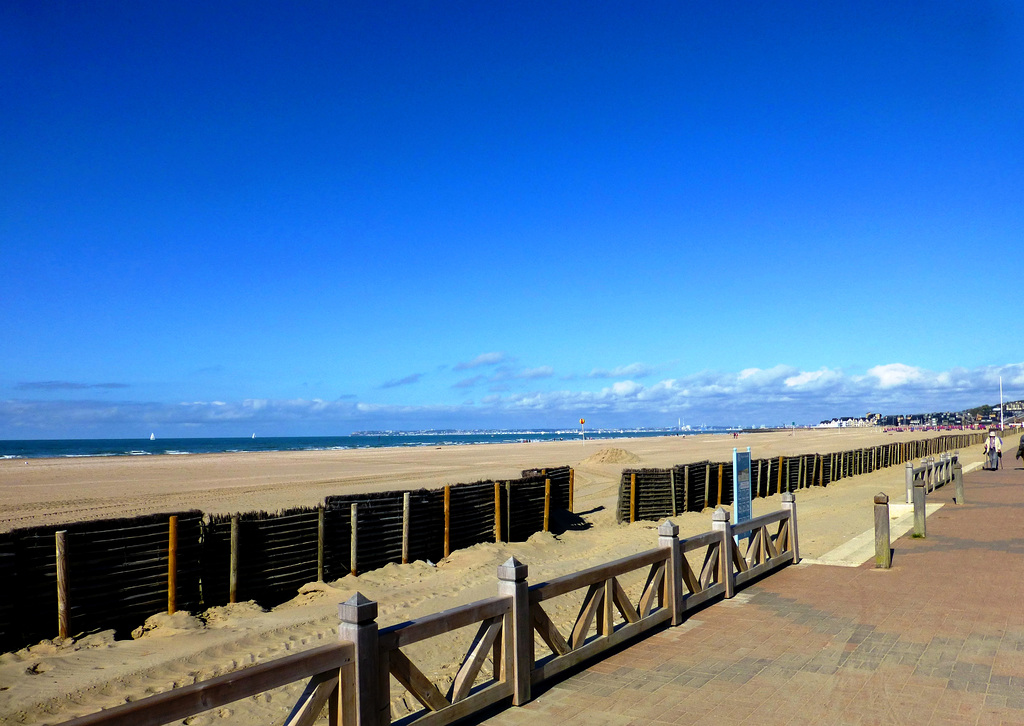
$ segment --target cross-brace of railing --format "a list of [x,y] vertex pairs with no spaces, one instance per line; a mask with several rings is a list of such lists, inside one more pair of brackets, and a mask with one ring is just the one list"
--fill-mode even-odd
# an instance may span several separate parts
[[[713,513],[711,531],[680,540],[678,526],[667,520],[658,529],[659,547],[538,584],[528,584],[528,566],[512,557],[498,568],[498,596],[377,631],[376,604],[359,594],[340,606],[341,637],[356,643],[356,662],[358,726],[390,725],[391,675],[425,708],[401,721],[426,726],[450,723],[509,697],[515,706],[530,701],[532,687],[654,628],[680,624],[690,612],[719,597],[732,598],[737,586],[799,559],[795,497],[786,492],[780,510],[733,526],[726,511],[720,508]],[[401,647],[478,623],[477,631],[452,684],[444,694],[404,653]],[[575,591],[584,592],[578,613],[569,630],[561,631],[545,609],[545,602]],[[636,601],[631,599],[621,580],[624,575],[647,571]],[[537,657],[537,638],[549,651]],[[492,665],[489,673],[483,668],[489,655]]]
[[914,485],[918,481],[922,482],[926,493],[931,493],[937,488],[954,480],[954,470],[959,464],[959,452],[955,451],[952,455],[943,452],[937,459],[933,456],[921,459],[916,467],[912,461],[907,462],[905,468],[905,476],[907,503],[912,505]]

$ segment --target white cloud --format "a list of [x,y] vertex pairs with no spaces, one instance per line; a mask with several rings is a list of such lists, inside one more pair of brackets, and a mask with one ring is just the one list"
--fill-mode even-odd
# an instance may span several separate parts
[[535,368],[525,369],[516,374],[516,378],[528,380],[552,377],[554,374],[554,369],[550,366],[541,366]]
[[619,378],[626,377],[639,378],[646,377],[653,374],[656,370],[651,366],[639,362],[617,367],[611,370],[597,369],[593,369],[589,375],[592,378]]
[[611,391],[615,396],[629,397],[634,396],[645,388],[641,385],[632,381],[623,381],[612,384]]
[[458,371],[471,369],[483,366],[497,365],[509,359],[504,352],[490,352],[479,355],[471,361],[458,363],[454,366],[454,370]]
[[842,375],[840,372],[831,370],[826,368],[822,368],[816,371],[804,371],[788,377],[784,379],[784,383],[787,387],[794,388],[820,388],[829,384],[840,380]]
[[[766,369],[751,368],[735,372],[701,371],[687,376],[665,379],[646,385],[630,378],[597,390],[566,388],[560,390],[512,391],[493,390],[473,404],[455,397],[452,403],[385,405],[373,401],[253,398],[235,402],[220,400],[169,403],[93,400],[0,400],[0,438],[30,438],[50,436],[107,436],[149,431],[157,427],[189,427],[192,435],[230,435],[226,432],[265,430],[327,432],[372,428],[488,427],[493,426],[559,426],[585,415],[597,425],[668,425],[680,417],[692,421],[725,424],[775,424],[792,421],[811,423],[835,416],[863,415],[868,411],[901,413],[955,410],[998,402],[998,379],[1002,375],[1006,400],[1024,399],[1024,364],[930,371],[898,362],[873,367],[864,375],[851,375],[837,369],[802,370],[782,365]],[[546,367],[534,370],[538,379],[550,377]],[[528,370],[506,377],[526,379]],[[481,376],[480,382],[496,383],[488,376]]]
[[867,375],[877,378],[880,386],[885,389],[923,381],[924,372],[918,368],[898,363],[875,366],[867,371]]

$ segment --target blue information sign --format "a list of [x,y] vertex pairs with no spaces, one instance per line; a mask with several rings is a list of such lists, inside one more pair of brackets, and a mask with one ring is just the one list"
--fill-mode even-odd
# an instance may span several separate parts
[[745,452],[740,452],[734,447],[733,454],[733,496],[732,519],[733,525],[748,521],[752,518],[751,489],[751,455],[749,446]]

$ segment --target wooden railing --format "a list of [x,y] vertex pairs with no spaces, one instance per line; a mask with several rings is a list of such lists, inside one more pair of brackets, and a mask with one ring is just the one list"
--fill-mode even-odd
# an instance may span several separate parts
[[[797,556],[795,519],[785,510],[752,519],[744,523],[732,526],[732,533],[737,537],[750,533],[748,537],[737,540],[737,545],[732,548],[735,584],[738,585],[776,569],[785,564],[794,561]],[[742,554],[738,542],[746,541],[746,551]],[[774,534],[770,532],[770,526],[777,523],[778,527]]]
[[[512,557],[498,568],[498,596],[377,631],[377,605],[358,593],[340,607],[342,636],[357,644],[358,726],[387,726],[392,723],[390,708],[392,675],[425,709],[402,718],[399,723],[436,726],[459,720],[511,696],[514,706],[530,701],[532,687],[659,626],[681,624],[685,615],[718,597],[733,597],[736,586],[799,560],[795,499],[791,493],[782,494],[782,510],[736,525],[729,524],[727,512],[719,507],[713,514],[712,531],[680,540],[678,526],[667,520],[659,528],[659,547],[532,586],[527,582],[528,566]],[[411,661],[401,648],[429,638],[443,636],[478,622],[478,628],[453,682],[444,693]],[[573,624],[563,633],[545,608],[545,602],[580,591],[583,599]],[[646,570],[646,577],[632,600],[622,580]],[[537,656],[535,633],[550,651]],[[482,675],[488,654],[492,662],[492,673]],[[737,543],[738,536],[747,535],[745,548]]]
[[70,721],[64,726],[159,726],[175,721],[307,678],[311,679],[285,722],[285,726],[311,726],[327,705],[330,726],[355,724],[355,650],[352,642],[339,642],[250,667],[205,681],[158,694]]
[[[378,642],[378,666],[380,673],[378,703],[389,705],[383,723],[390,723],[390,684],[388,674],[392,676],[427,709],[428,713],[416,720],[419,725],[446,723],[489,706],[511,695],[512,651],[507,624],[511,616],[511,599],[504,597],[494,597],[386,628],[380,632]],[[446,695],[404,654],[401,647],[444,634],[479,622],[476,634]],[[492,678],[486,683],[475,685],[489,654],[493,654]]]
[[[671,603],[671,596],[666,596],[666,588],[670,575],[665,574],[674,553],[669,546],[648,551],[529,587],[530,628],[536,631],[552,653],[537,662],[532,634],[528,639],[531,684],[536,684],[671,619],[673,608],[664,606],[667,600]],[[542,602],[587,587],[579,613],[567,637],[562,635],[543,608]],[[645,584],[636,605],[632,603],[618,578],[628,573],[649,567]],[[621,622],[616,626],[616,612]]]
[[940,486],[953,481],[953,475],[954,465],[958,462],[959,452],[955,452],[951,455],[944,453],[937,460],[934,456],[920,461],[919,465],[915,466],[912,462],[907,462],[905,469],[905,480],[907,492],[907,504],[912,503],[913,488],[916,481],[922,481],[925,488],[925,493],[930,493]]
[[[733,526],[724,508],[714,511],[711,531],[680,540],[678,526],[668,520],[661,524],[657,548],[530,586],[527,566],[513,557],[498,568],[498,596],[377,630],[377,604],[358,593],[339,606],[341,642],[124,705],[70,722],[75,726],[156,726],[311,676],[309,683],[285,724],[289,726],[307,726],[328,706],[331,726],[390,726],[391,722],[391,680],[393,676],[425,709],[402,718],[399,723],[438,726],[472,715],[509,697],[515,706],[530,701],[532,687],[655,628],[682,623],[684,616],[718,597],[731,598],[737,586],[799,560],[795,497],[784,493],[781,510]],[[476,624],[476,633],[450,686],[443,692],[410,658],[402,648]],[[585,589],[579,612],[567,634],[561,633],[543,603]],[[622,580],[646,569],[646,578],[634,602]],[[536,658],[535,632],[551,651]],[[483,670],[490,655],[491,673]]]

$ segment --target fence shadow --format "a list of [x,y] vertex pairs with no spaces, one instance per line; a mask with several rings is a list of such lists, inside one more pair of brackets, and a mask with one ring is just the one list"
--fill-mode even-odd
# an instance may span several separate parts
[[[550,532],[555,535],[560,535],[568,531],[584,531],[590,529],[593,525],[587,521],[579,514],[573,513],[566,510],[556,510],[551,514],[550,521]],[[599,506],[594,511],[598,511],[604,508]]]

